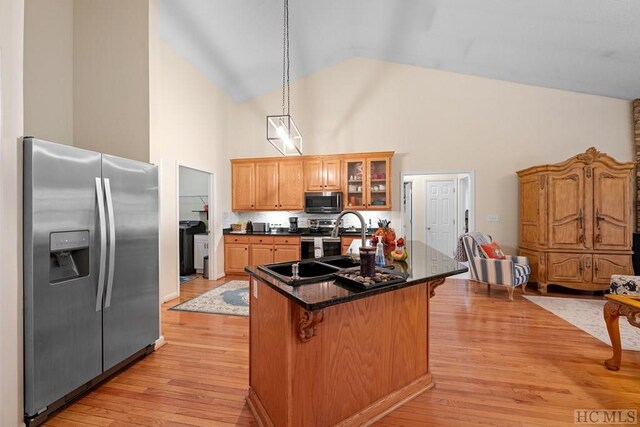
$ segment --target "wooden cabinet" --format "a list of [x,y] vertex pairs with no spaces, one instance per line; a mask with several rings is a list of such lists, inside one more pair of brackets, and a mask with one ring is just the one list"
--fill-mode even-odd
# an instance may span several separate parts
[[258,210],[277,210],[279,205],[279,196],[278,198],[279,183],[278,162],[263,161],[265,162],[255,162],[256,180],[255,208]]
[[248,236],[228,236],[230,235],[224,237],[224,266],[226,274],[244,274],[244,269],[249,263],[249,240]]
[[[353,241],[354,240],[356,239],[361,240],[361,235],[356,235],[358,236],[342,236],[341,239],[341,254],[345,255],[346,254],[347,254],[348,249]],[[371,238],[372,236],[371,234],[367,234],[367,239]],[[357,255],[359,254],[354,254]]]
[[299,211],[303,210],[303,172],[302,161],[298,159],[276,160],[242,159],[244,160],[232,160],[232,210],[237,211],[243,211],[260,210],[264,211],[287,210]]
[[255,194],[256,190],[255,183],[255,162],[232,162],[232,210],[255,210]]
[[345,193],[344,205],[348,208],[359,210],[391,210],[391,159],[394,152],[375,152],[373,153],[339,154],[320,156],[304,156],[292,158],[235,159],[231,160],[232,170],[232,211],[300,211],[304,210],[304,191],[315,192],[336,191]]
[[[257,266],[277,262],[295,261],[300,259],[300,237],[296,236],[281,236],[261,235],[243,236],[225,235],[225,274],[245,274],[244,267],[251,265]],[[227,254],[232,258],[228,262]]]
[[278,192],[279,198],[279,210],[300,211],[304,210],[303,172],[303,164],[301,160],[294,161],[290,160],[288,161],[280,161],[279,166]]
[[391,209],[391,154],[369,157],[361,157],[345,158],[344,163],[344,172],[345,182],[343,186],[346,194],[345,206],[352,209],[361,210],[367,209],[376,210],[386,210]]
[[315,157],[304,160],[304,173],[305,191],[313,192],[336,191],[341,191],[341,159],[337,156],[329,156],[325,157]]
[[520,200],[519,249],[521,254],[529,257],[532,270],[530,281],[537,282],[540,292],[544,294],[549,283],[581,290],[607,290],[611,274],[632,274],[631,254],[633,189],[632,182],[634,163],[621,163],[591,147],[586,152],[558,164],[532,167],[518,172]]

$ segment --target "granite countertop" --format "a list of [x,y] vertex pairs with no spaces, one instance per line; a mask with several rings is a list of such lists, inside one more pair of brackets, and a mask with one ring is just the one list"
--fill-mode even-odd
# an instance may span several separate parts
[[405,261],[397,261],[387,258],[387,265],[393,266],[394,270],[408,274],[406,281],[388,285],[384,285],[369,289],[362,289],[334,280],[328,280],[294,286],[288,285],[254,266],[246,267],[245,271],[254,277],[260,280],[286,297],[293,300],[306,310],[315,310],[391,291],[466,272],[467,267],[434,249],[426,246],[426,256],[419,261],[410,262],[410,257]]
[[[264,232],[258,232],[254,231],[249,233],[247,232],[235,232],[228,228],[223,228],[223,235],[261,235],[284,236],[301,236],[309,232],[308,228],[301,228],[295,233],[287,231],[287,228],[280,228],[274,231]],[[357,236],[361,235],[361,231],[357,230],[356,231],[346,228],[341,228],[339,234],[341,236]],[[373,235],[375,232],[377,230],[372,228],[367,230],[366,234],[369,236]],[[319,234],[318,237],[322,237]]]

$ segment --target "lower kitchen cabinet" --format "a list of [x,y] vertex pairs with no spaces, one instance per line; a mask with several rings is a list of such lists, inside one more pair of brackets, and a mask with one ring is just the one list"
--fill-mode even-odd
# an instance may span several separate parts
[[273,262],[278,263],[282,262],[295,261],[300,259],[300,244],[298,239],[298,244],[278,244],[274,245]]
[[[343,255],[347,255],[347,252],[352,242],[356,239],[361,240],[361,236],[359,235],[357,236],[342,236],[341,239],[341,254]],[[370,239],[373,235],[369,234],[367,234],[365,238]],[[359,254],[355,254],[358,255],[359,257]]]
[[249,265],[260,265],[278,262],[296,261],[300,259],[300,237],[259,235],[251,236],[239,236],[225,235],[225,274],[244,274],[244,268]]
[[249,265],[249,240],[248,236],[225,236],[224,241],[224,255],[225,259],[224,262],[225,274],[243,274],[245,266]]

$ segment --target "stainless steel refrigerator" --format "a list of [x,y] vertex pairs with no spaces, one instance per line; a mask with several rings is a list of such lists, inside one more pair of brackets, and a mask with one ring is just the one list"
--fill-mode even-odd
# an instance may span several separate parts
[[24,138],[24,313],[25,419],[28,424],[39,423],[51,412],[133,360],[151,351],[159,335],[158,238],[158,184],[157,167],[153,165],[31,138]]

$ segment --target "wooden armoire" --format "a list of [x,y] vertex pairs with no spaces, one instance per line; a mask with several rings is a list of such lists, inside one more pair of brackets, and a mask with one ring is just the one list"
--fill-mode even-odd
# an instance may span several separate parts
[[575,289],[592,291],[608,289],[611,274],[632,274],[633,193],[632,182],[635,162],[621,163],[592,147],[583,153],[557,164],[535,166],[517,172],[519,179],[519,254],[529,257],[531,268],[530,282],[537,282],[539,293],[546,294],[548,283]]

